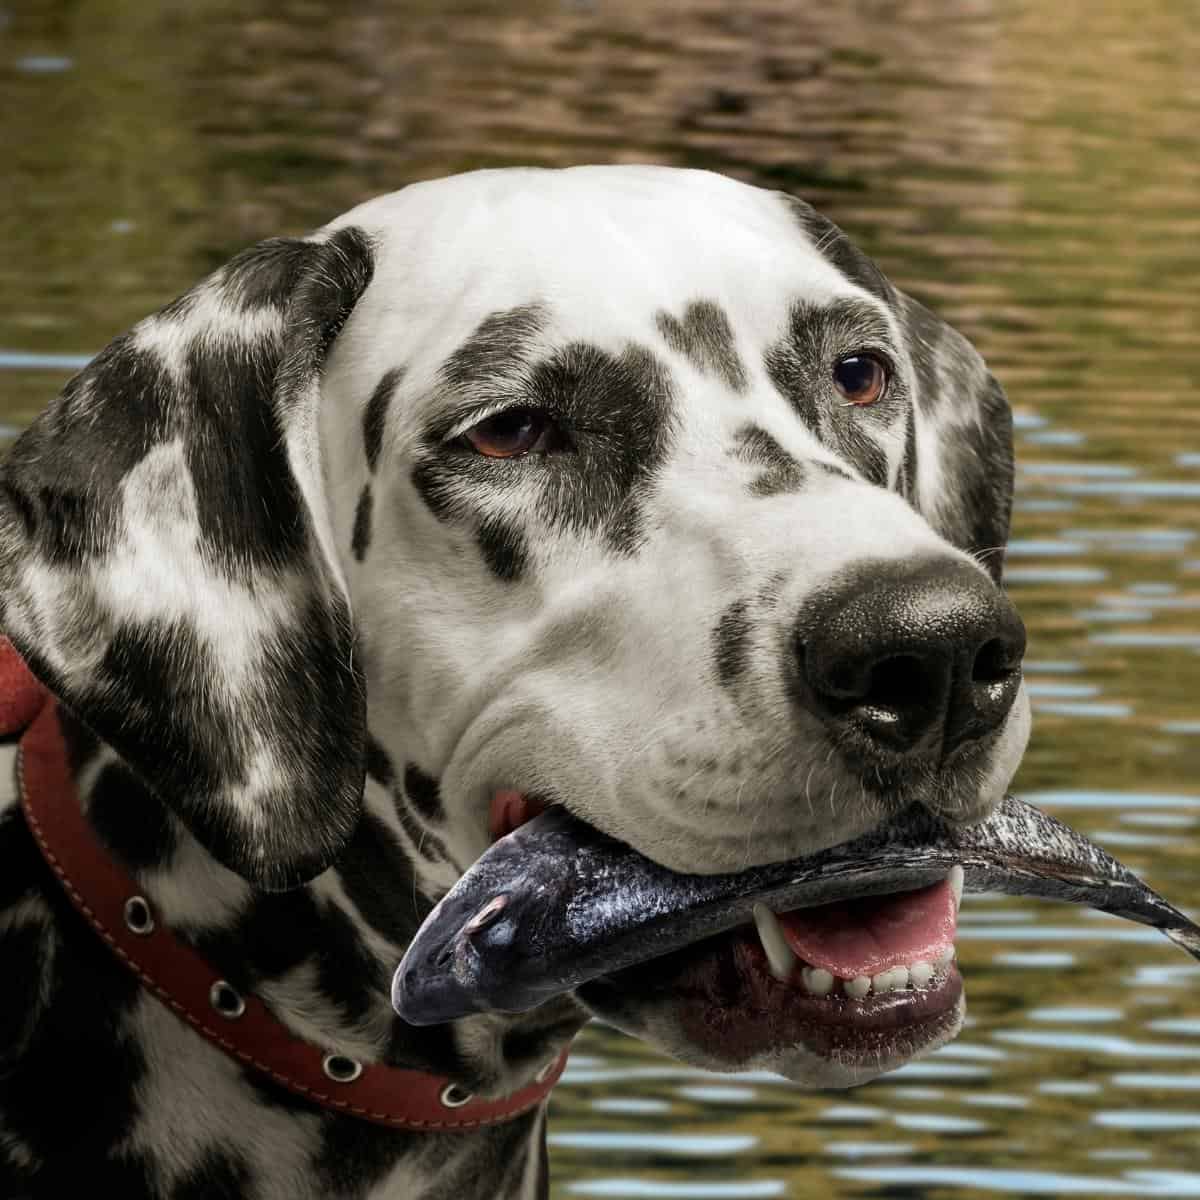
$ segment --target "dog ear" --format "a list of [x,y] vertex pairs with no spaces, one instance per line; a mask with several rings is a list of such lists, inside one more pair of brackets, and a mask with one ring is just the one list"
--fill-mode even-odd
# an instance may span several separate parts
[[916,394],[898,486],[909,501],[945,540],[976,557],[999,584],[1010,523],[1013,486],[1012,414],[1002,388],[971,343],[939,317],[889,283],[874,261],[853,243],[838,226],[801,199],[784,194],[784,200],[818,252],[852,282],[884,303],[895,315],[907,344],[915,373]]
[[345,580],[335,552],[318,441],[319,378],[330,346],[373,275],[373,251],[363,231],[350,227],[309,240],[273,239],[249,249],[173,303],[109,344],[16,442],[0,473],[0,623],[31,668],[73,712],[113,747],[216,858],[260,888],[294,887],[322,871],[342,849],[358,824],[364,775],[365,694]]
[[1013,443],[1011,410],[1003,389],[973,345],[952,327],[910,297],[897,292],[897,308],[915,371],[916,393],[900,485],[906,496],[937,532],[954,545],[976,557],[998,585],[1001,581],[1005,549],[1009,534],[1013,492]]

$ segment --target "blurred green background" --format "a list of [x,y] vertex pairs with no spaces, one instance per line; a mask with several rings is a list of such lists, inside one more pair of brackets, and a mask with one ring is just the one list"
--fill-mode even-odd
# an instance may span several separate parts
[[[315,226],[362,199],[411,181],[486,165],[646,161],[706,167],[803,195],[843,225],[897,281],[958,324],[987,354],[1017,410],[1019,476],[1008,584],[1028,623],[1036,731],[1017,789],[1093,835],[1183,906],[1200,906],[1200,408],[1195,387],[1200,365],[1200,9],[1195,0],[937,0],[816,3],[811,0],[445,0],[438,2],[31,0],[0,8],[0,93],[5,192],[0,215],[0,440],[26,424],[86,356],[250,241]],[[804,1095],[769,1076],[711,1077],[679,1067],[607,1030],[588,1030],[553,1104],[555,1197],[982,1196],[1200,1196],[1200,973],[1151,932],[1063,908],[968,897],[959,946],[971,1004],[970,1027],[944,1052],[851,1094]]]

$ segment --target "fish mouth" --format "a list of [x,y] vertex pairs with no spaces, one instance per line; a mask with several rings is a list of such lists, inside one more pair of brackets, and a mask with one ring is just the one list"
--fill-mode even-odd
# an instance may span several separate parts
[[1094,843],[1032,805],[1008,796],[980,822],[960,826],[917,806],[852,841],[797,859],[722,876],[674,873],[555,805],[538,814],[524,798],[492,831],[500,836],[434,909],[408,948],[393,980],[393,1006],[411,1024],[432,1024],[483,1011],[520,1012],[571,991],[597,1015],[691,1063],[718,1070],[764,1067],[819,1087],[855,1084],[948,1041],[962,1025],[964,988],[952,951],[963,890],[1026,895],[1081,904],[1159,929],[1194,957],[1200,958],[1200,928]]

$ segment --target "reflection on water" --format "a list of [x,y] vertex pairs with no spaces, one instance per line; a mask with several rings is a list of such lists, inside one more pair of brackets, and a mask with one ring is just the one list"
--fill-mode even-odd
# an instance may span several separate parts
[[[706,0],[417,0],[339,5],[330,0],[199,0],[187,6],[27,0],[0,18],[0,99],[6,115],[8,196],[0,218],[0,437],[8,437],[105,341],[252,239],[311,227],[362,198],[411,180],[487,164],[649,160],[705,166],[805,194],[851,231],[899,282],[953,318],[987,353],[1014,400],[1020,462],[1009,583],[1031,630],[1029,674],[1037,724],[1019,790],[1115,849],[1182,906],[1200,907],[1200,713],[1200,416],[1198,372],[1200,25],[1189,2],[857,0],[848,4]],[[852,1094],[806,1096],[765,1072],[722,1079],[670,1063],[608,1029],[589,1028],[554,1099],[554,1195],[561,1197],[983,1196],[987,1195],[1200,1196],[1200,971],[1154,933],[1066,908],[973,896],[964,905],[961,955],[972,1015],[958,1043]]]

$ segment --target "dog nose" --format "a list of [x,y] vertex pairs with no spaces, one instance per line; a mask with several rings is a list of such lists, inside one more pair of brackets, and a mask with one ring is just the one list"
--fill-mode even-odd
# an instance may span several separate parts
[[876,745],[906,755],[946,755],[959,746],[996,730],[1010,710],[1020,685],[1020,666],[1026,643],[1024,624],[1006,596],[981,572],[962,560],[938,557],[909,565],[875,561],[855,571],[805,615],[797,646],[810,706],[830,724],[855,727]]

